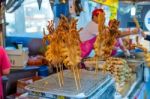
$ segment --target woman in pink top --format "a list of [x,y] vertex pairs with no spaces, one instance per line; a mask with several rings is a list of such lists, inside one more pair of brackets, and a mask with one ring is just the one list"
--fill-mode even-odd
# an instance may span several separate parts
[[3,47],[0,46],[0,99],[3,99],[3,95],[2,82],[2,76],[5,75],[9,74],[10,70],[10,66],[11,66],[9,59],[6,52]]
[[[79,33],[81,42],[80,47],[82,55],[81,54],[82,58],[83,58],[87,57],[89,55],[93,48],[95,40],[96,40],[96,36],[99,34],[98,29],[98,16],[99,14],[103,14],[105,15],[105,12],[104,13],[103,9],[95,9],[92,13],[92,21],[90,21],[86,27]],[[128,35],[137,34],[138,30],[136,27],[133,31],[123,31],[121,32],[120,30],[120,36],[119,34],[118,39],[119,37],[123,37]],[[104,18],[102,18],[105,22],[105,16],[104,17]]]
[[88,56],[92,50],[94,46],[94,43],[96,39],[96,35],[97,36],[99,32],[98,31],[98,16],[100,13],[104,13],[103,9],[95,9],[92,13],[92,22],[91,20],[85,28],[82,28],[84,29],[80,32],[79,36],[80,35],[81,44],[80,45],[82,55],[81,55],[83,58]]
[[117,55],[117,50],[121,49],[124,53],[126,56],[130,56],[130,54],[126,47],[124,45],[121,38],[117,38],[117,41],[115,45],[113,50],[112,51],[111,56],[113,56]]

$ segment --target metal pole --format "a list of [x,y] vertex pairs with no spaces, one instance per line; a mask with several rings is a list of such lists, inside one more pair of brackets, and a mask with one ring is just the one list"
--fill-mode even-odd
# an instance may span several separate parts
[[6,43],[5,45],[6,32],[6,26],[5,13],[5,2],[3,2],[1,3],[1,7],[2,11],[1,9],[2,13],[2,42],[3,42],[2,44],[5,48]]

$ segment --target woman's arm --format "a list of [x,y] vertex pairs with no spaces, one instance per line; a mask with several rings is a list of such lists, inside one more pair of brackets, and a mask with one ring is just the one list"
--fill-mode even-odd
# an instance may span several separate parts
[[120,49],[123,51],[126,56],[130,56],[130,54],[129,50],[125,47],[123,43],[122,38],[119,38]]
[[2,70],[2,75],[6,75],[10,73],[10,68],[9,68]]
[[138,34],[139,29],[137,28],[133,29],[131,32],[130,30],[124,31],[120,31],[120,35],[117,37],[124,37],[125,36]]
[[0,49],[2,57],[1,62],[1,70],[2,68],[1,72],[2,70],[2,75],[6,75],[9,74],[10,70],[10,66],[11,66],[9,58],[5,50],[4,48],[3,50],[2,46]]
[[126,48],[123,43],[122,38],[119,38],[118,41],[119,41],[120,49],[124,51],[125,51]]

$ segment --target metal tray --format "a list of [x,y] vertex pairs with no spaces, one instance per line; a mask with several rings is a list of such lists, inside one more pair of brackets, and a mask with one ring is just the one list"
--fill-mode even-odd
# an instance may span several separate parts
[[[101,88],[101,89],[111,81],[109,80],[112,80],[110,75],[106,73],[104,74],[101,72],[99,72],[96,78],[95,72],[91,71],[82,70],[81,75],[81,87],[78,91],[76,88],[74,78],[71,72],[72,71],[66,70],[64,72],[64,86],[60,88],[57,79],[57,74],[54,74],[48,77],[41,80],[37,81],[32,84],[28,85],[26,88],[26,90],[30,91],[35,92],[45,93],[45,95],[64,96],[66,97],[79,98],[79,99],[84,98],[84,99],[90,96],[95,93],[95,92]],[[49,96],[44,96],[47,97]],[[46,82],[48,83],[45,83]]]

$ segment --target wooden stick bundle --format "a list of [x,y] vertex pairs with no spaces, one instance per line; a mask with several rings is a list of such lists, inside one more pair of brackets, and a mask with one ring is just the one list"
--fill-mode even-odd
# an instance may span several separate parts
[[63,65],[61,65],[61,73],[62,83],[64,86],[64,78],[63,69]]
[[79,90],[79,86],[77,77],[75,68],[73,66],[73,71],[75,82],[77,90]]
[[56,66],[56,70],[59,83],[59,86],[62,87],[62,84],[60,76],[59,68],[60,67]]
[[59,66],[59,68],[60,80],[62,87],[64,84],[64,80],[63,71],[63,67],[60,63]]
[[[47,60],[56,67],[58,79],[60,87],[64,85],[64,78],[63,69],[63,65],[59,65],[61,64],[64,64],[66,67],[72,71],[75,79],[75,82],[78,90],[80,86],[80,73],[78,67],[75,66],[81,62],[81,56],[80,44],[80,40],[79,33],[77,33],[81,30],[78,31],[76,26],[77,22],[77,20],[72,18],[70,22],[65,16],[61,16],[61,18],[58,25],[56,29],[54,29],[53,25],[53,21],[49,21],[49,26],[48,24],[47,28],[49,32],[49,33],[47,36],[44,30],[43,31],[44,36],[43,39],[44,44],[47,42],[52,42],[47,46],[47,50],[45,54]],[[57,49],[56,47],[57,45]]]
[[80,70],[77,66],[76,68],[76,72],[78,81],[79,88],[81,88],[81,84],[80,77]]
[[134,15],[133,20],[135,23],[137,28],[140,28],[140,25],[136,17]]
[[96,61],[95,70],[96,75],[98,75],[98,57],[95,57],[95,63]]

